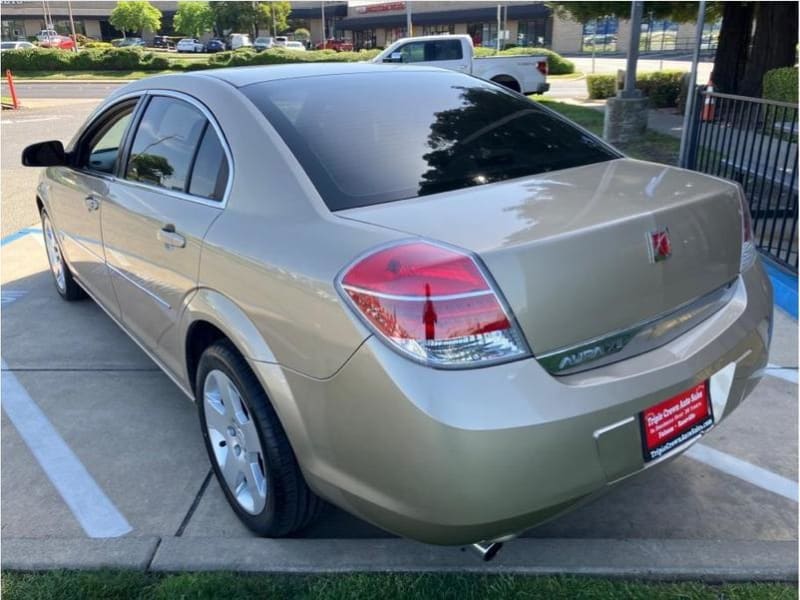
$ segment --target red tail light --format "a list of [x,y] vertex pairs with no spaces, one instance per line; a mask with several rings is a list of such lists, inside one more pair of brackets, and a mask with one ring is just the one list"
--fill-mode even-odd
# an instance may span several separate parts
[[545,59],[544,61],[538,61],[537,64],[537,69],[542,75],[547,76],[549,71],[548,70],[548,63]]
[[448,367],[469,367],[509,360],[529,354],[525,341],[477,262],[470,255],[424,242],[405,242],[391,247],[375,251],[348,268],[339,281],[340,288],[360,316],[391,346],[414,359],[433,366]]

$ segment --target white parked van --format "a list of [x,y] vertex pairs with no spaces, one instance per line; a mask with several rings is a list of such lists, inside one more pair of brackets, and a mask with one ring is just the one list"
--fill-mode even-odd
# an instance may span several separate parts
[[244,47],[252,47],[253,45],[248,34],[236,33],[231,33],[228,38],[228,45],[229,49],[234,50]]

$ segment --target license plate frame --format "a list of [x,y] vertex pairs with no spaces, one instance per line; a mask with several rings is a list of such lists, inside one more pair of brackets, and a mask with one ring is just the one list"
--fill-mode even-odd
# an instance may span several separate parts
[[715,422],[710,394],[709,379],[672,396],[640,412],[639,417],[643,457],[646,464],[656,460],[703,434],[711,428]]

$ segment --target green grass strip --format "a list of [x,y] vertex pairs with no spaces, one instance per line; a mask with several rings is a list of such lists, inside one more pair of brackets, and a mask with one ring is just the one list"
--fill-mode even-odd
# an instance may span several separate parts
[[787,600],[797,598],[796,586],[792,584],[756,583],[713,585],[686,582],[676,583],[643,582],[570,577],[539,577],[516,575],[400,574],[281,575],[240,574],[221,572],[173,574],[167,575],[132,571],[51,571],[38,573],[5,572],[2,577],[2,595],[5,600],[98,599],[197,599],[234,598],[238,600],[292,598],[323,600],[354,599],[398,599],[419,600],[432,599],[475,600],[544,598],[548,599],[705,600]]

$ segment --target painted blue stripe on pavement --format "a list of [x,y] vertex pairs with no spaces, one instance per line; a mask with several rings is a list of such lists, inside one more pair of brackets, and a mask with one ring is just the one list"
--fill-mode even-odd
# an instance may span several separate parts
[[787,272],[779,267],[771,261],[767,259],[763,259],[763,263],[768,274],[772,282],[774,294],[774,303],[796,319],[798,318],[798,277]]
[[686,455],[697,461],[771,492],[782,496],[798,503],[798,483],[789,479],[720,451],[703,444],[696,444],[686,451]]
[[2,407],[44,471],[88,536],[94,538],[118,537],[132,531],[131,526],[91,476],[85,467],[59,434],[25,389],[3,361],[2,366]]
[[0,247],[4,246],[9,243],[21,238],[29,234],[38,233],[42,230],[35,228],[25,228],[13,233],[8,235],[0,239]]

